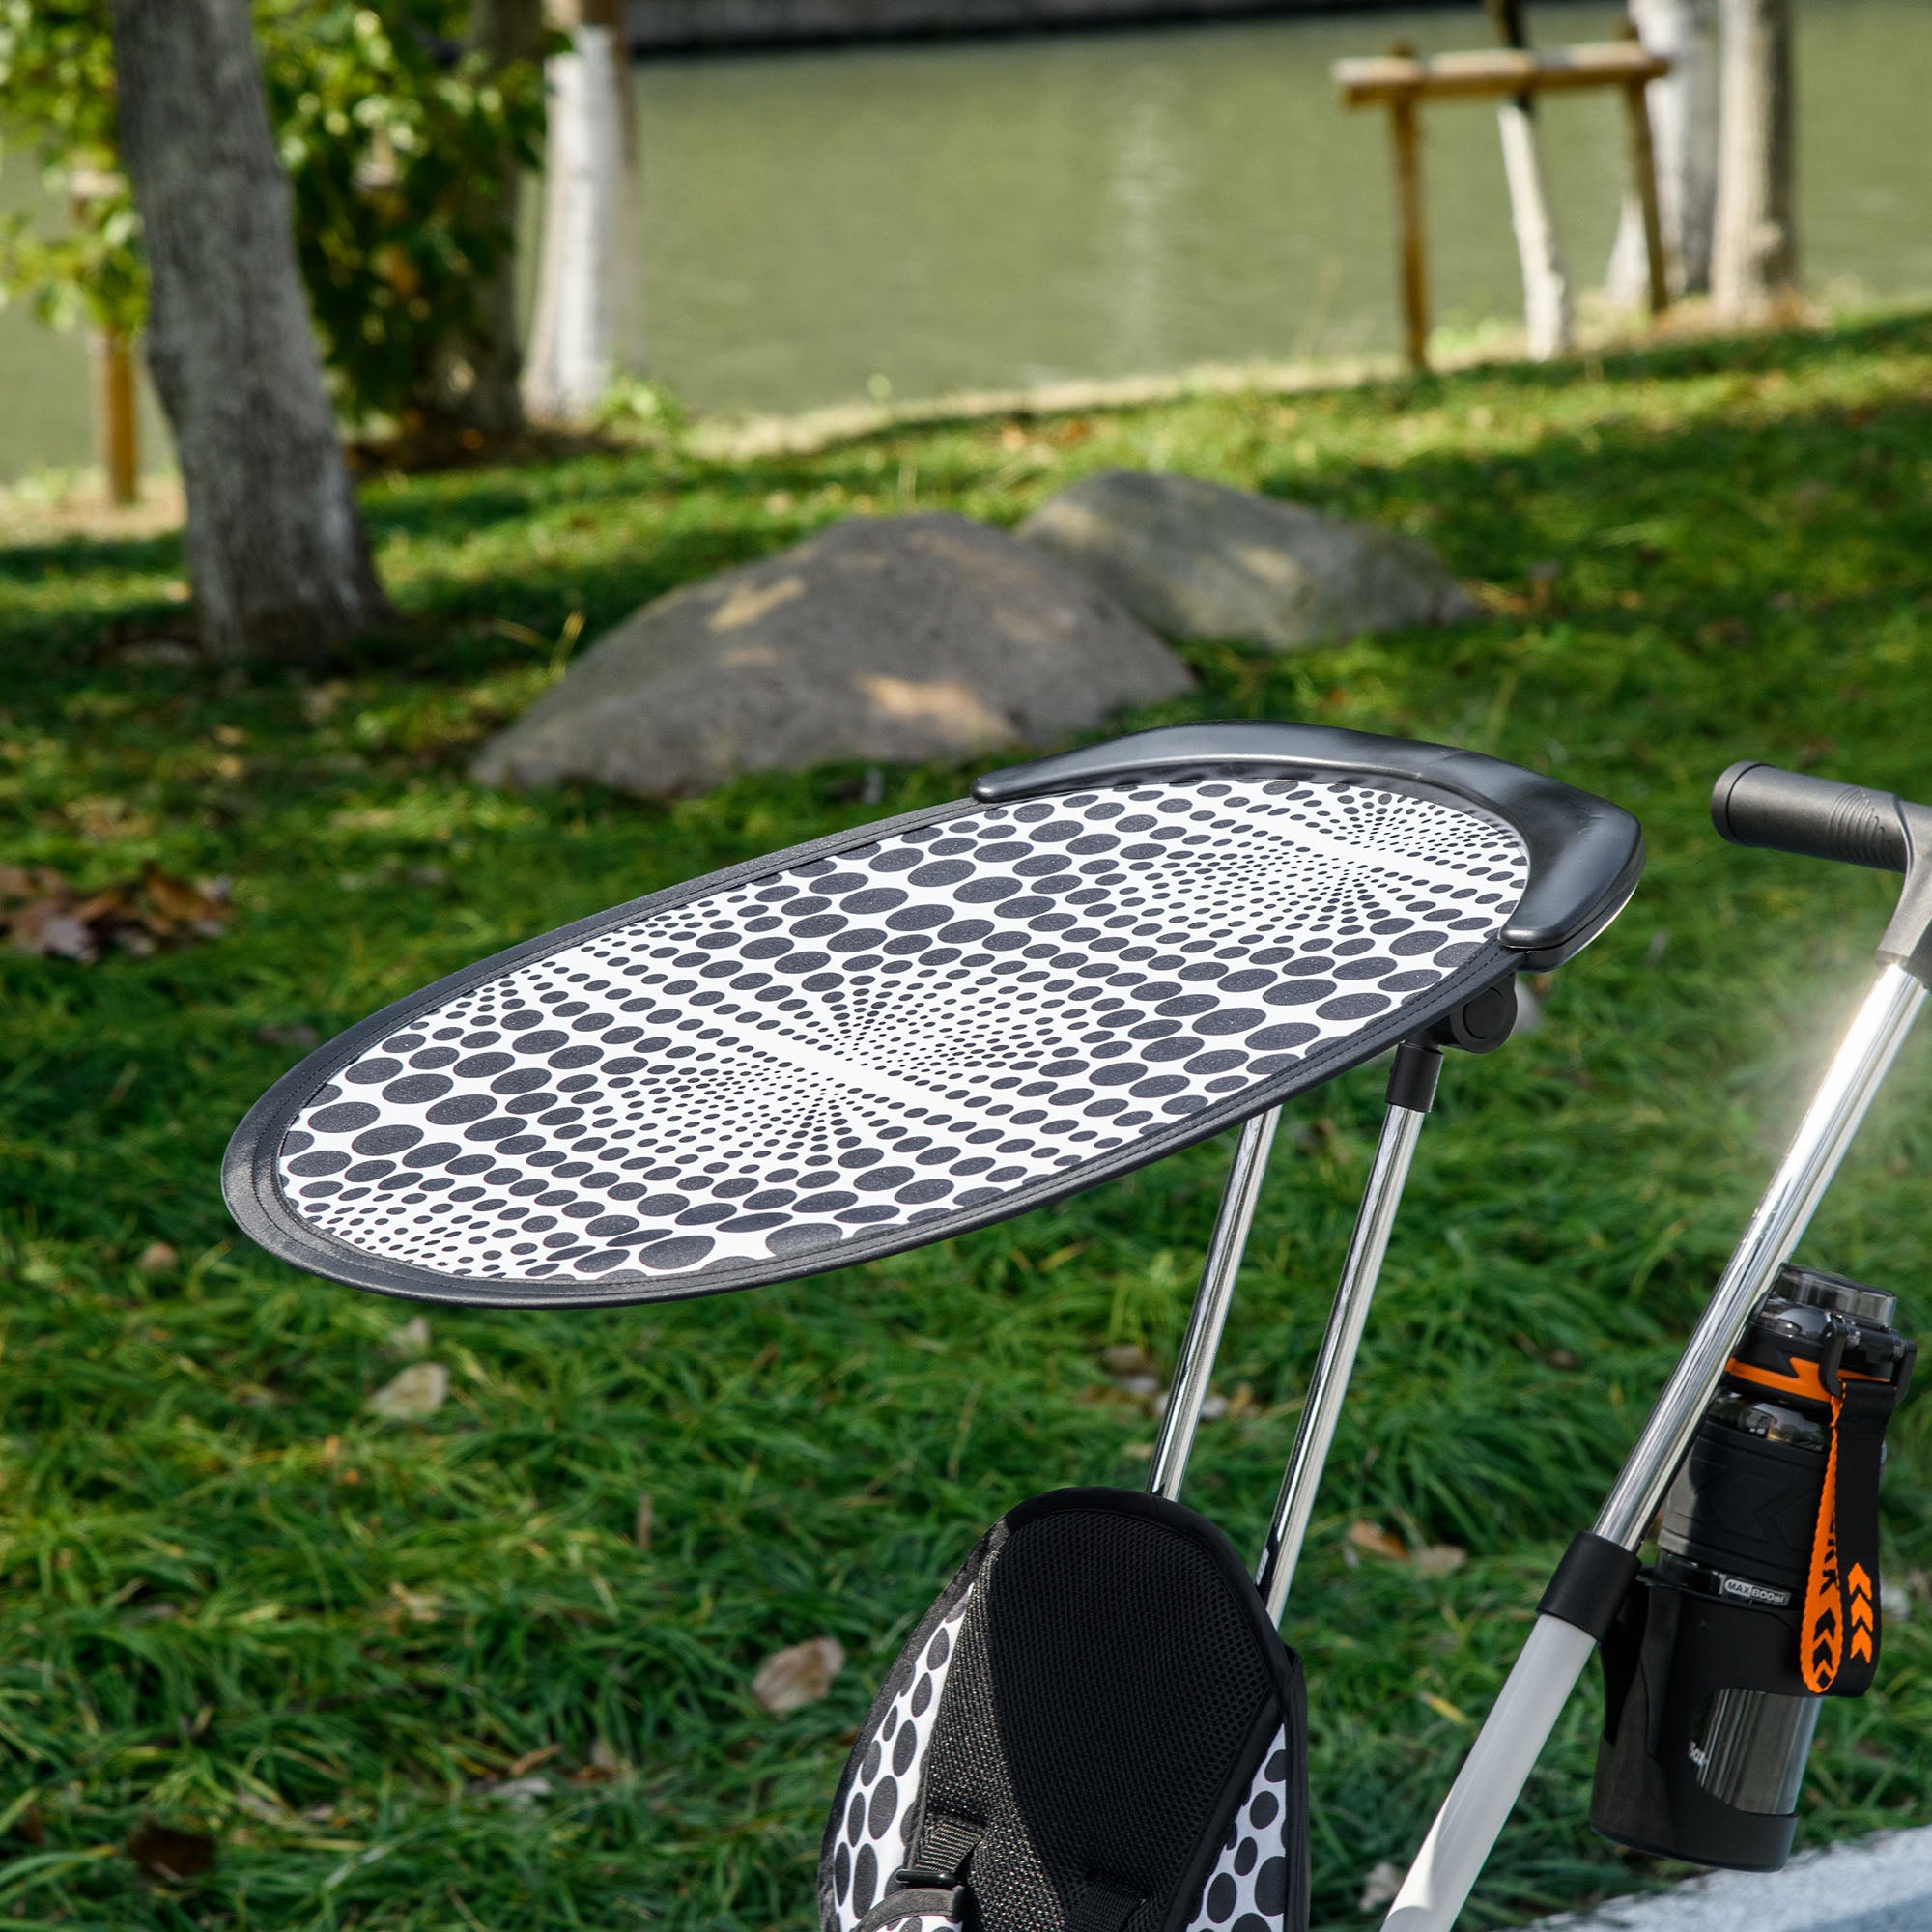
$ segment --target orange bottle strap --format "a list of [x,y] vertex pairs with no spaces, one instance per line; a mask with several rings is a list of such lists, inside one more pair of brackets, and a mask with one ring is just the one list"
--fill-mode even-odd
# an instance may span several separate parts
[[[1830,1407],[1830,1442],[1813,1536],[1800,1639],[1800,1671],[1807,1690],[1816,1694],[1862,1695],[1875,1672],[1881,1629],[1877,1494],[1886,1425],[1897,1399],[1897,1384],[1884,1378],[1840,1369],[1837,1395],[1825,1388],[1817,1364],[1794,1359],[1789,1375],[1733,1359],[1726,1365],[1728,1378]],[[1841,1472],[1849,1488],[1841,1494]]]
[[[1836,1498],[1841,1398],[1832,1398],[1831,1442],[1814,1534],[1802,1626],[1800,1666],[1807,1690],[1822,1695],[1831,1690],[1842,1663],[1846,1609],[1839,1569],[1836,1529]],[[1799,1364],[1809,1369],[1816,1378],[1816,1365]],[[1867,1634],[1865,1654],[1869,1659],[1870,1646]]]

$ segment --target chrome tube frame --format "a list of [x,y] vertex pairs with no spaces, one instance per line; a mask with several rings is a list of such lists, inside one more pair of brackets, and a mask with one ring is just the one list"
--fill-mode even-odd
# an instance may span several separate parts
[[1150,1468],[1148,1492],[1178,1501],[1187,1462],[1208,1390],[1213,1366],[1280,1116],[1277,1106],[1243,1122],[1189,1319]]
[[1279,1623],[1292,1582],[1408,1172],[1426,1112],[1389,1104],[1306,1398],[1256,1578],[1272,1620]]
[[1641,1541],[1717,1385],[1718,1379],[1780,1266],[1790,1258],[1928,995],[1925,985],[1901,966],[1882,966],[1716,1289],[1713,1298],[1598,1516],[1594,1532],[1632,1549]]
[[[1883,966],[1835,1053],[1686,1350],[1597,1518],[1595,1533],[1634,1549],[1642,1539],[1733,1350],[1779,1267],[1795,1249],[1925,1001],[1927,988],[1904,967]],[[1545,1615],[1537,1623],[1383,1922],[1382,1932],[1450,1932],[1593,1645],[1584,1634]]]

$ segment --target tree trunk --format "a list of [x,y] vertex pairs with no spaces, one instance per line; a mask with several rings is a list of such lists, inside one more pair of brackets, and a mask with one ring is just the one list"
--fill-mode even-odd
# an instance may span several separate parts
[[[525,416],[520,389],[523,362],[517,317],[518,284],[516,249],[511,247],[479,296],[478,327],[474,339],[458,346],[459,369],[452,369],[445,412],[456,422],[494,436],[513,435],[524,427]],[[494,71],[539,56],[543,43],[543,0],[471,0],[469,43]],[[522,171],[513,156],[503,161],[500,209],[513,229],[518,216]]]
[[[1546,360],[1571,348],[1573,337],[1573,318],[1570,293],[1541,160],[1532,97],[1522,96],[1500,102],[1498,110],[1501,144],[1523,284],[1528,355],[1535,360]],[[1519,0],[1489,0],[1490,10],[1502,44],[1520,48],[1528,45]]]
[[205,650],[227,659],[256,648],[293,659],[312,656],[394,615],[376,579],[338,440],[293,244],[290,191],[270,135],[246,0],[112,0],[121,148],[142,223],[152,292],[147,342],[149,367],[173,429],[187,502],[185,548]]
[[[1672,60],[1672,72],[1646,88],[1669,288],[1673,298],[1709,290],[1717,185],[1718,127],[1717,0],[1631,0],[1630,18],[1644,47]],[[1642,306],[1649,288],[1642,212],[1634,193],[1627,192],[1605,277],[1606,295],[1621,306]]]
[[523,388],[525,406],[539,420],[562,420],[588,415],[602,402],[614,373],[636,360],[637,254],[635,155],[628,55],[621,35],[619,0],[577,0],[567,11],[573,49],[548,62],[550,103],[547,130],[545,200],[536,306]]
[[1794,153],[1791,0],[1721,0],[1722,26],[1720,139],[1713,272],[1714,306],[1721,315],[1744,321],[1763,317],[1790,298],[1796,281],[1797,254],[1794,199]]

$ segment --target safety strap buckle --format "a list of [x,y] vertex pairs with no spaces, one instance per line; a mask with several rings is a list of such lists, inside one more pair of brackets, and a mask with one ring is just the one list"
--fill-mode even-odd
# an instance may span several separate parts
[[965,1883],[970,1862],[984,1834],[984,1825],[928,1810],[905,1863],[895,1875],[895,1889],[955,1889]]

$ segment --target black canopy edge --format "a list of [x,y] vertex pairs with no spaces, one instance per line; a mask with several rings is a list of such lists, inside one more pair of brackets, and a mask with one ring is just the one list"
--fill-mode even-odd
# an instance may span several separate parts
[[[869,1239],[862,1235],[792,1257],[734,1261],[680,1274],[606,1276],[582,1284],[460,1279],[366,1254],[300,1218],[282,1197],[275,1158],[284,1133],[314,1094],[371,1046],[422,1013],[518,967],[648,915],[970,810],[969,802],[956,800],[888,819],[872,821],[640,897],[519,943],[398,1000],[311,1053],[268,1091],[238,1125],[223,1158],[222,1188],[228,1209],[244,1233],[266,1251],[306,1271],[370,1292],[438,1304],[520,1309],[608,1306],[693,1298],[854,1265],[982,1228],[1131,1171],[1333,1079],[1428,1028],[1478,994],[1513,977],[1526,961],[1492,938],[1427,993],[1215,1106],[1182,1117],[1171,1130],[1137,1140],[1066,1175],[1045,1175],[984,1207],[948,1216],[944,1223],[900,1224]],[[1373,747],[1391,741],[1332,732]]]
[[1612,921],[1635,889],[1645,858],[1638,820],[1623,809],[1555,780],[1495,758],[1452,747],[1296,723],[1211,722],[1158,728],[988,773],[974,784],[974,798],[989,805],[1139,777],[1171,781],[1192,774],[1272,772],[1385,780],[1424,784],[1469,801],[1507,822],[1524,841],[1530,864],[1529,883],[1500,940],[1525,970],[1546,971],[1575,955]]

